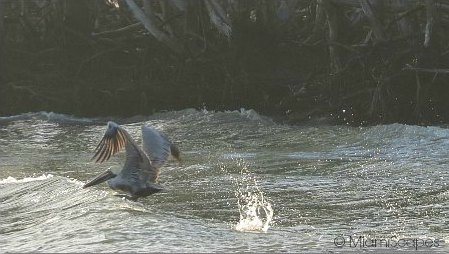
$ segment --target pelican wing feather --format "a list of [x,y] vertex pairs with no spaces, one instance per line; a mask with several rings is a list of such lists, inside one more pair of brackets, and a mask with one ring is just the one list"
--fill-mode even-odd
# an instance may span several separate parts
[[108,122],[107,128],[102,139],[98,144],[94,152],[92,159],[96,159],[96,162],[103,162],[109,159],[113,155],[120,151],[127,143],[127,138],[126,131],[117,124],[113,122]]
[[155,129],[149,126],[143,126],[142,131],[143,149],[148,156],[150,160],[153,167],[158,168],[162,167],[163,164],[167,161],[169,156],[171,152],[171,143],[165,135],[159,132]]

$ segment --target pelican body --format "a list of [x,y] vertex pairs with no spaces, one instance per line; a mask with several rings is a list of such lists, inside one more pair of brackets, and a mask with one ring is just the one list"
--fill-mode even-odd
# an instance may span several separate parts
[[126,152],[126,159],[123,168],[118,172],[113,172],[110,168],[82,186],[85,188],[99,184],[106,181],[111,189],[127,193],[125,197],[132,200],[136,200],[141,197],[145,197],[163,190],[163,188],[157,183],[159,176],[160,168],[167,160],[170,155],[179,160],[179,149],[169,141],[167,137],[153,128],[148,126],[142,126],[142,148],[138,145],[124,128],[113,122],[108,122],[106,130],[103,137],[97,146],[93,158],[97,162],[102,163],[118,152],[124,147]]

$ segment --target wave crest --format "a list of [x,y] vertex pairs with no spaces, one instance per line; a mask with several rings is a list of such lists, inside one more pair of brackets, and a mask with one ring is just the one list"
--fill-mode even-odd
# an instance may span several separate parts
[[8,177],[4,179],[0,179],[0,184],[20,183],[22,183],[34,181],[38,181],[45,180],[49,178],[51,178],[54,176],[51,174],[43,174],[43,175],[35,177],[27,177],[20,179],[15,178],[11,176],[8,176]]

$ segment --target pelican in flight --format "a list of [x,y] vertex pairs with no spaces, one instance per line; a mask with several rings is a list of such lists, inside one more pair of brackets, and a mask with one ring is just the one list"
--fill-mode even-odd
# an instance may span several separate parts
[[106,130],[103,137],[95,149],[95,153],[92,159],[96,159],[96,162],[102,163],[118,152],[124,147],[126,151],[126,159],[123,168],[118,172],[114,172],[110,168],[97,176],[83,186],[85,188],[107,181],[110,188],[114,190],[124,192],[131,196],[125,195],[125,197],[131,200],[136,200],[140,197],[145,197],[163,190],[163,188],[157,183],[160,171],[160,167],[166,162],[170,154],[179,161],[180,153],[177,147],[170,142],[166,136],[153,128],[148,126],[142,126],[142,148],[138,145],[124,128],[113,122],[108,122]]

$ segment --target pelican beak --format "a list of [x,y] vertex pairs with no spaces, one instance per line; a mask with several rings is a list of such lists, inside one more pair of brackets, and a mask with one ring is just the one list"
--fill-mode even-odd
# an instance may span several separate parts
[[106,170],[106,171],[100,174],[93,179],[86,183],[83,187],[84,188],[85,188],[99,184],[108,180],[112,178],[116,177],[116,174],[112,173],[110,170]]

